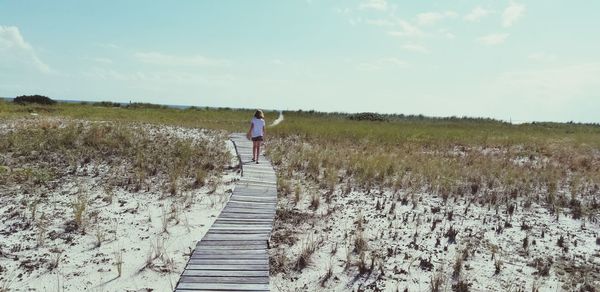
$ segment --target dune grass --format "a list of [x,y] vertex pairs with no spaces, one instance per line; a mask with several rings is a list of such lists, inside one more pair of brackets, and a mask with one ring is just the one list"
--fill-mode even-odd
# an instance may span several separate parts
[[315,186],[330,194],[345,185],[362,190],[381,189],[401,190],[414,193],[426,192],[440,196],[446,200],[453,197],[469,195],[483,203],[498,204],[507,204],[516,197],[525,198],[547,206],[552,210],[564,207],[571,207],[573,217],[580,217],[582,213],[581,205],[586,206],[583,215],[596,214],[599,210],[596,199],[600,193],[600,127],[596,125],[586,125],[567,123],[537,123],[517,125],[486,119],[460,119],[456,118],[436,119],[420,117],[389,116],[387,121],[352,121],[346,115],[297,112],[286,114],[284,123],[270,131],[273,137],[269,143],[268,151],[279,172],[282,181],[299,179]]
[[111,121],[122,122],[137,122],[178,126],[192,127],[212,129],[221,129],[231,131],[240,131],[246,128],[249,122],[248,117],[252,115],[254,111],[248,110],[243,110],[207,108],[192,108],[184,110],[180,109],[160,107],[148,107],[140,106],[127,108],[125,107],[112,107],[89,104],[61,103],[50,106],[32,105],[34,104],[20,105],[5,101],[0,101],[0,119],[12,118],[29,116],[32,113],[45,116],[71,118],[75,119]]
[[[283,182],[294,177],[331,192],[340,184],[365,189],[376,188],[405,189],[413,192],[428,191],[447,198],[452,195],[478,195],[489,202],[504,201],[510,197],[535,195],[535,201],[543,200],[550,206],[567,206],[580,207],[579,197],[585,197],[585,201],[598,196],[600,180],[600,126],[565,123],[537,123],[518,125],[487,119],[471,119],[451,118],[437,119],[418,116],[387,116],[375,121],[355,120],[345,114],[298,112],[285,112],[285,122],[267,130],[267,152],[276,165]],[[51,106],[19,105],[0,101],[0,118],[26,117],[35,112],[39,115],[80,119],[151,123],[236,131],[246,131],[253,110],[194,108],[185,110],[141,105],[132,108],[97,106],[86,104],[59,104]],[[266,112],[267,120],[274,120],[278,113]]]

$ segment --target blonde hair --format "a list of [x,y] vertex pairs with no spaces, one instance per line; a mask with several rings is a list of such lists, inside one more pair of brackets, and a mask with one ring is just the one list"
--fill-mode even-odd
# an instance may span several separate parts
[[255,118],[260,119],[264,119],[264,112],[263,114],[262,110],[256,110],[255,114],[254,115]]

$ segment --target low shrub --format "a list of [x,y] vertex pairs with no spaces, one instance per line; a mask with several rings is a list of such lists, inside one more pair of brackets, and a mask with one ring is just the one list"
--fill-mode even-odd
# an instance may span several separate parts
[[360,113],[352,114],[348,116],[348,119],[358,121],[387,121],[387,118],[383,115],[375,113],[366,112],[364,113]]
[[22,104],[33,103],[45,105],[52,105],[58,103],[55,101],[48,97],[40,95],[32,95],[26,96],[28,95],[23,95],[15,98],[14,98],[13,102],[18,104]]
[[108,107],[121,107],[121,104],[116,102],[104,101],[100,101],[102,102],[97,102],[93,103],[93,106]]

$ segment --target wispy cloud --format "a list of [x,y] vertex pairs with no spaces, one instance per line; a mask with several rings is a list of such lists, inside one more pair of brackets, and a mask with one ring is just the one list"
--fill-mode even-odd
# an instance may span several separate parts
[[429,51],[427,48],[422,45],[413,43],[407,43],[403,45],[402,44],[401,48],[408,51],[420,53],[428,53]]
[[449,39],[453,39],[457,36],[455,34],[448,30],[449,29],[443,28],[445,29],[441,29],[437,31],[446,38]]
[[494,33],[496,34],[491,34],[480,37],[478,40],[481,43],[490,46],[498,45],[504,43],[509,36],[509,34],[507,33]]
[[394,57],[390,57],[388,58],[383,58],[372,61],[359,63],[357,66],[357,69],[363,71],[373,71],[380,70],[386,68],[402,67],[406,65],[406,62],[400,59]]
[[201,55],[186,56],[182,56],[165,54],[157,52],[139,52],[134,54],[134,57],[141,62],[150,64],[166,66],[228,66],[232,63],[229,60],[209,58]]
[[117,49],[122,48],[118,45],[113,43],[96,43],[95,45],[99,47],[111,49]]
[[114,63],[112,59],[101,57],[95,57],[97,58],[92,58],[88,59],[90,60],[97,63],[108,64],[112,64]]
[[395,24],[394,22],[386,19],[368,19],[364,22],[370,25],[376,26],[387,27],[394,26]]
[[275,65],[283,65],[286,63],[280,59],[272,59],[268,61],[270,62],[268,63]]
[[514,2],[511,2],[504,11],[502,15],[502,25],[505,27],[509,27],[511,26],[522,17],[525,12],[525,5]]
[[600,90],[600,80],[596,76],[600,76],[600,63],[586,63],[565,66],[561,66],[539,70],[517,71],[503,73],[496,79],[494,88],[497,93],[507,96],[524,96],[537,102],[568,102],[583,95],[587,95]]
[[463,17],[464,20],[472,22],[477,22],[484,18],[490,14],[491,14],[491,11],[485,9],[479,6],[478,6],[473,9],[473,10]]
[[21,34],[19,28],[14,26],[0,26],[0,66],[3,64],[14,63],[20,63],[32,66],[43,73],[49,73],[53,72],[51,68],[38,57],[33,47],[27,42],[25,40]]
[[430,12],[420,13],[416,15],[416,21],[418,25],[426,26],[429,25],[433,25],[447,18],[454,18],[458,16],[459,15],[455,12],[451,11],[448,11],[444,12]]
[[388,34],[393,36],[400,37],[420,37],[425,35],[425,33],[420,29],[417,26],[413,25],[407,21],[401,20],[400,20],[398,24],[398,28],[394,30],[389,31]]
[[557,56],[554,54],[543,52],[537,52],[529,55],[528,54],[528,59],[538,62],[552,62],[557,60]]
[[220,75],[183,72],[171,70],[161,71],[138,71],[132,72],[101,68],[97,67],[93,67],[88,71],[81,74],[85,77],[94,80],[110,80],[122,82],[130,82],[138,86],[155,85],[194,85],[201,84],[205,86],[223,86],[233,81],[235,77],[228,74]]
[[359,4],[359,8],[362,9],[369,9],[381,11],[387,11],[389,6],[386,0],[365,0]]

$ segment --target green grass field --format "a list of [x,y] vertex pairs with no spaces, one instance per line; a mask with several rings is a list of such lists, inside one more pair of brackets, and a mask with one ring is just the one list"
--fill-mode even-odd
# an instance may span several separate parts
[[[438,119],[422,117],[388,116],[386,121],[358,121],[348,119],[348,115],[307,112],[284,112],[285,119],[280,125],[267,129],[267,152],[277,167],[284,193],[291,191],[287,181],[300,180],[315,187],[333,191],[338,186],[368,188],[389,188],[414,192],[431,192],[447,198],[455,195],[484,194],[483,200],[506,201],[508,197],[531,196],[531,200],[544,201],[551,209],[575,205],[580,201],[589,202],[599,194],[600,174],[600,126],[575,124],[541,123],[517,125],[486,119],[460,119],[456,118]],[[184,110],[154,107],[119,108],[77,104],[61,104],[50,106],[18,105],[3,101],[0,105],[0,118],[5,119],[28,117],[33,113],[43,116],[79,119],[162,124],[246,132],[253,111],[225,109],[188,109]],[[268,123],[277,118],[278,112],[266,112]]]

